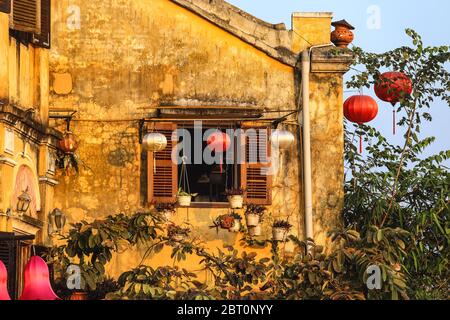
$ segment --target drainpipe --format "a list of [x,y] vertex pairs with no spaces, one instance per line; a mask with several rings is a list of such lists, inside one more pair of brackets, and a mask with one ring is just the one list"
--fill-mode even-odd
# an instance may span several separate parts
[[303,129],[303,172],[304,182],[305,220],[306,238],[314,239],[313,226],[312,197],[311,149],[310,136],[310,110],[309,106],[310,102],[310,92],[309,88],[310,76],[310,57],[309,50],[304,50],[301,55],[302,63],[302,67],[301,71],[302,75],[301,79],[302,99],[302,119],[298,120]]
[[303,130],[303,170],[304,184],[305,220],[306,238],[314,239],[313,218],[312,187],[311,153],[310,121],[310,91],[309,84],[310,86],[311,51],[315,48],[333,46],[333,44],[328,44],[313,46],[306,50],[302,51],[301,57],[302,63],[302,71],[301,69],[302,76],[301,80],[302,100],[302,119],[299,118],[299,123]]

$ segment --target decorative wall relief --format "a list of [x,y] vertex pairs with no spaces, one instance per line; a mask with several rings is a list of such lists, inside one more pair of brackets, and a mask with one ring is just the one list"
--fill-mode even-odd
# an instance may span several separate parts
[[4,149],[6,153],[14,154],[14,133],[13,129],[9,128],[5,128],[5,134]]
[[11,200],[12,207],[16,208],[18,200],[18,197],[23,191],[28,189],[28,193],[32,199],[30,205],[29,210],[26,214],[34,218],[37,218],[37,211],[40,211],[40,197],[37,177],[36,177],[31,168],[25,165],[19,167],[15,180],[14,189]]

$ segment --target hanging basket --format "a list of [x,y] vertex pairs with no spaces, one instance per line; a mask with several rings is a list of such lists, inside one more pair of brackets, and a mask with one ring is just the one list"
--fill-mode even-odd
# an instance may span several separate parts
[[261,225],[259,225],[251,227],[247,230],[249,231],[249,235],[252,236],[261,236],[262,232],[262,228]]
[[189,207],[191,204],[192,196],[188,195],[178,195],[177,198],[178,205],[182,207]]
[[239,219],[234,219],[234,223],[233,227],[229,229],[230,232],[234,232],[236,233],[240,231],[242,226],[241,220]]
[[288,233],[288,229],[278,227],[274,227],[272,228],[272,232],[273,238],[271,238],[275,241],[285,241]]
[[260,221],[260,216],[257,214],[250,213],[246,215],[246,223],[248,227],[254,227],[259,225]]
[[230,195],[232,196],[228,196],[228,199],[231,209],[240,209],[243,207],[243,203],[244,199],[242,195]]

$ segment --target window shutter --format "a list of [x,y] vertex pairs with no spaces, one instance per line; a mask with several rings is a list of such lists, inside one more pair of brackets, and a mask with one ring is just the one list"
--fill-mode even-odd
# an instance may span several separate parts
[[0,12],[9,13],[10,13],[11,7],[11,0],[0,0]]
[[[16,240],[0,240],[0,259],[5,265],[8,273],[8,277],[7,281],[8,289],[9,294],[12,299],[17,298],[16,293],[17,278],[16,265]],[[0,233],[6,235],[13,236],[13,233]]]
[[267,173],[271,166],[270,159],[271,148],[269,140],[270,134],[270,128],[264,127],[256,127],[254,128],[244,128],[245,132],[245,162],[241,166],[241,182],[242,188],[246,190],[245,202],[249,204],[266,205],[270,205],[272,201],[271,184],[272,186],[272,176]]
[[49,49],[50,47],[50,43],[51,21],[51,0],[41,0],[41,5],[40,26],[41,26],[40,30],[40,34],[34,33],[33,36],[33,43],[37,46]]
[[176,163],[173,163],[171,158],[172,150],[177,146],[177,141],[172,140],[172,132],[177,129],[177,125],[174,123],[152,123],[149,127],[150,131],[158,132],[166,136],[167,140],[167,147],[163,150],[159,152],[148,152],[148,202],[153,203],[157,202],[162,203],[171,203],[176,201],[178,173],[178,167]]
[[12,0],[12,13],[11,26],[10,24],[11,29],[19,31],[40,34],[40,0]]

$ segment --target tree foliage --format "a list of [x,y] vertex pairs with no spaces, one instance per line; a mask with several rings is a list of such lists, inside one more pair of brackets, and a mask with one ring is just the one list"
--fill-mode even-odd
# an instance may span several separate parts
[[[211,251],[196,239],[189,238],[189,229],[165,224],[165,220],[154,211],[139,213],[129,216],[121,214],[89,223],[85,221],[72,225],[63,245],[53,248],[49,259],[60,266],[61,277],[65,277],[64,271],[70,263],[78,263],[82,268],[86,289],[94,290],[105,278],[105,266],[122,245],[134,246],[139,243],[147,248],[141,262],[133,269],[122,274],[118,280],[119,289],[107,295],[111,299],[335,299],[448,299],[450,224],[449,226],[450,174],[444,162],[450,158],[450,151],[444,151],[432,156],[425,157],[422,152],[434,141],[433,137],[419,138],[422,121],[432,121],[428,110],[435,99],[440,99],[450,104],[449,90],[450,78],[445,66],[450,60],[449,47],[425,47],[419,35],[411,30],[407,30],[414,47],[403,47],[381,54],[367,53],[355,47],[356,65],[363,65],[365,70],[353,76],[348,85],[353,88],[370,87],[377,82],[383,69],[403,72],[412,79],[414,90],[411,96],[404,96],[397,109],[401,116],[397,124],[405,130],[403,146],[393,145],[374,128],[366,125],[355,127],[356,133],[363,133],[369,145],[363,158],[354,144],[354,134],[347,123],[345,138],[345,155],[347,170],[345,186],[344,230],[334,230],[330,235],[334,245],[328,253],[310,240],[302,241],[291,235],[288,239],[295,248],[292,255],[283,256],[279,241],[253,239],[247,235],[241,239],[247,250],[239,251],[229,246]],[[195,273],[175,266],[177,262],[194,257],[200,258],[199,269],[208,271],[212,276],[212,282],[200,281]],[[145,265],[147,258],[162,251],[166,247],[171,248],[174,265],[153,267]],[[378,266],[381,271],[381,289],[369,290],[366,281],[369,266]],[[271,248],[270,256],[259,257],[251,248],[267,246]]]

